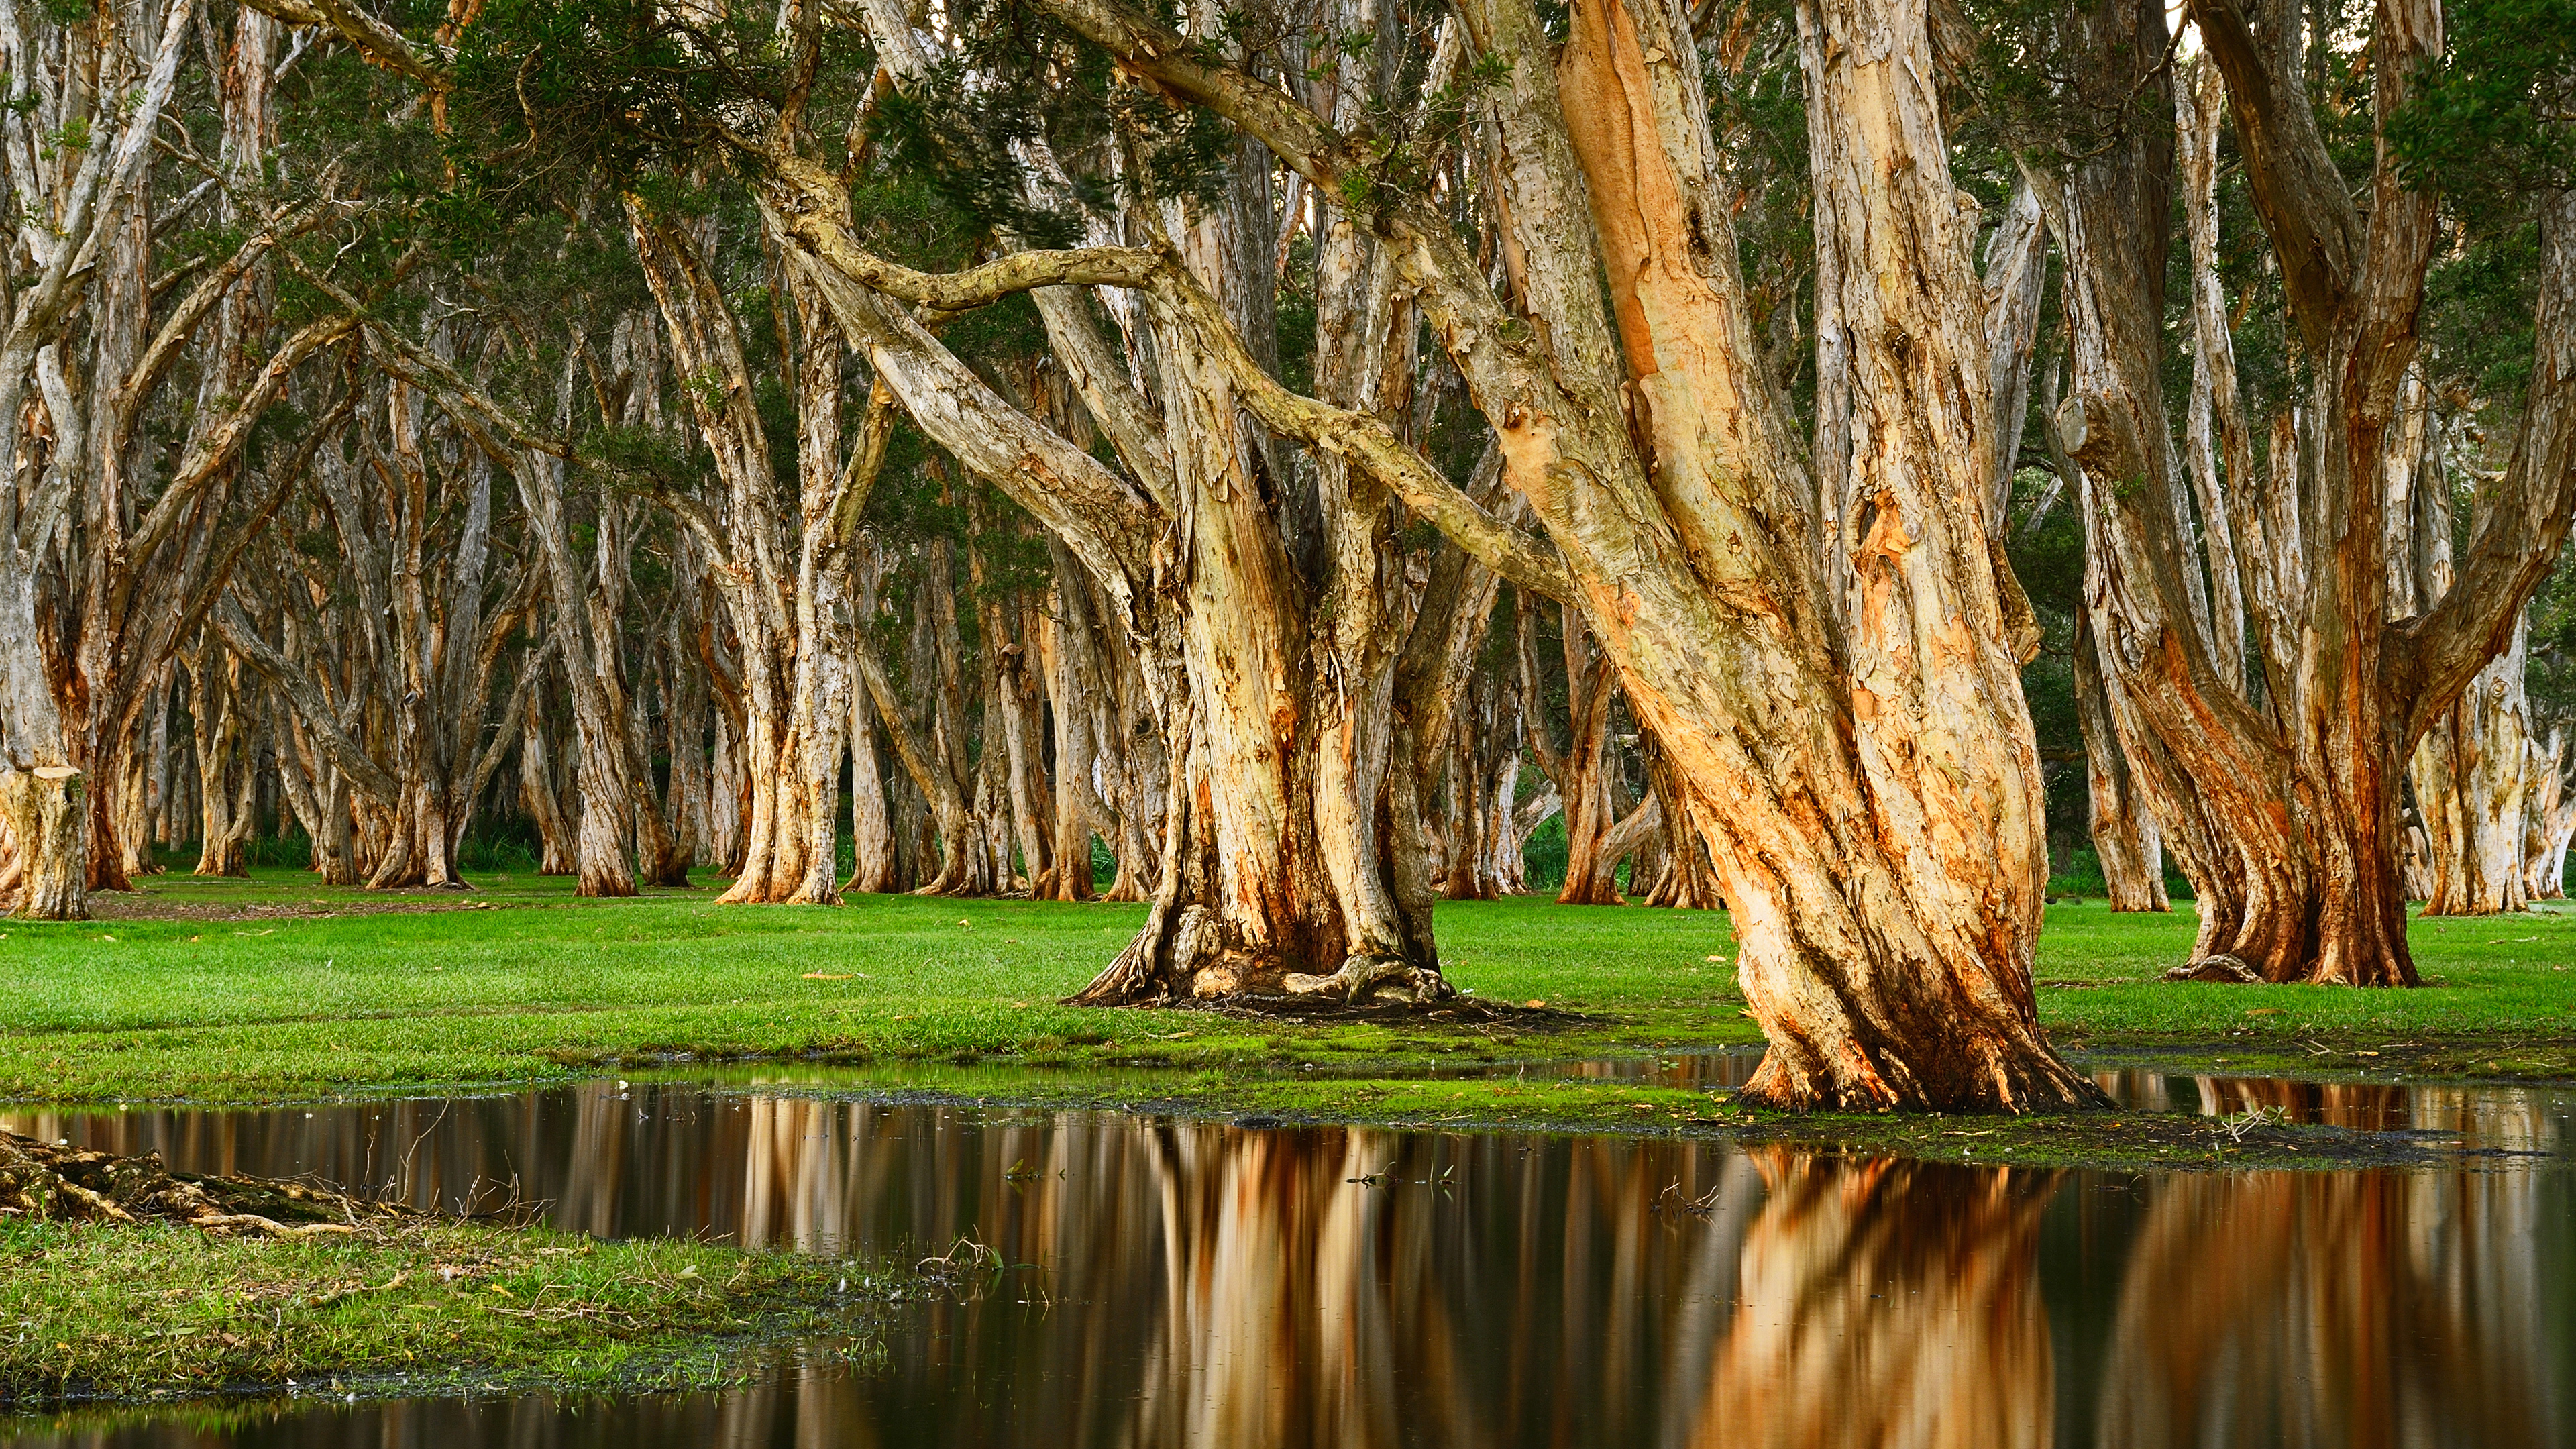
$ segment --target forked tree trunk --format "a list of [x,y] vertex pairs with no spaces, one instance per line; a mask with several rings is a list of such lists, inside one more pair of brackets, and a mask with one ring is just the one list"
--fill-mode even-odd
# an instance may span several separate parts
[[[1316,494],[1328,571],[1319,599],[1288,553],[1271,501],[1286,490],[1273,454],[1239,410],[1234,377],[1197,346],[1193,323],[1161,301],[1152,309],[1163,384],[1163,434],[1178,491],[1194,500],[1179,521],[1187,571],[1175,671],[1165,674],[1172,782],[1160,887],[1143,933],[1074,1001],[1094,1004],[1238,994],[1335,994],[1347,1000],[1434,1001],[1451,991],[1438,969],[1414,764],[1399,754],[1394,704],[1397,571],[1383,486],[1344,459],[1318,458]],[[1391,323],[1391,273],[1362,228],[1335,212],[1318,249],[1317,386],[1327,398],[1373,404],[1385,347],[1403,343]],[[1224,207],[1213,208],[1180,242],[1184,261],[1242,336],[1273,344],[1268,201],[1238,175]]]
[[[576,891],[584,897],[620,897],[636,895],[635,877],[628,857],[626,821],[631,805],[622,723],[614,717],[593,656],[589,611],[584,602],[586,583],[574,554],[564,512],[562,459],[488,440],[484,446],[510,468],[519,487],[545,583],[555,655],[566,677],[575,728],[575,775],[579,804],[574,824]],[[558,380],[558,417],[569,413],[570,362]]]
[[250,769],[246,756],[248,711],[239,693],[239,662],[226,651],[211,628],[189,661],[194,744],[200,788],[199,857],[193,873],[200,876],[247,877],[242,847],[252,828],[246,807]]
[[[2410,985],[2395,818],[2395,775],[2381,675],[2385,540],[2372,462],[2379,430],[2345,408],[2362,400],[2339,384],[2323,384],[2312,426],[2324,447],[2299,447],[2294,427],[2275,429],[2273,488],[2257,510],[2247,445],[2194,443],[2196,458],[2224,457],[2238,476],[2199,483],[2229,495],[2197,504],[2166,425],[2162,388],[2163,288],[2175,178],[2174,131],[2141,125],[2070,170],[2062,227],[2076,383],[2057,424],[2086,479],[2087,593],[2103,652],[2126,699],[2184,781],[2174,792],[2197,802],[2196,819],[2163,819],[2201,907],[2200,957],[2233,957],[2266,979]],[[2164,11],[2128,0],[2109,0],[2070,31],[2067,43],[2091,63],[2081,80],[2096,94],[2166,94]],[[2266,663],[2263,707],[2251,703],[2231,621],[2214,615],[2198,561],[2183,554],[2196,511],[2227,518],[2242,551],[2215,564],[2248,577]],[[2201,374],[2212,403],[2193,420],[2237,431],[2232,357],[2208,276],[2196,276],[2193,314]],[[2215,265],[2205,135],[2191,149],[2195,173],[2185,195],[2196,273]],[[2311,362],[2320,378],[2338,378],[2361,334],[2337,323],[2333,348]],[[2293,652],[2280,642],[2301,625],[2310,630]]]

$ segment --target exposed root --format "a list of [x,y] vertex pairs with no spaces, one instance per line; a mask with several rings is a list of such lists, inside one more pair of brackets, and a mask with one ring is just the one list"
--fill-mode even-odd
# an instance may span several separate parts
[[2171,982],[2206,982],[2224,984],[2260,984],[2264,978],[2252,966],[2236,956],[2220,953],[2177,965],[2164,973],[2162,979]]
[[1330,995],[1354,1006],[1366,1001],[1422,1005],[1451,997],[1455,992],[1435,967],[1418,966],[1399,957],[1367,957],[1355,955],[1346,959],[1339,971],[1327,976],[1287,973],[1282,981],[1290,995]]
[[218,1234],[305,1238],[352,1233],[368,1221],[418,1216],[412,1208],[366,1201],[327,1189],[275,1180],[169,1172],[156,1152],[131,1158],[49,1144],[0,1130],[0,1217],[23,1216],[46,1220],[132,1224],[152,1221],[183,1224]]
[[1177,1000],[1164,1004],[1173,1009],[1201,1010],[1239,1019],[1326,1022],[1366,1022],[1504,1028],[1516,1034],[1557,1032],[1602,1024],[1599,1019],[1568,1011],[1528,1007],[1457,994],[1429,1005],[1373,998],[1355,1004],[1330,993],[1279,995],[1244,992],[1206,998]]

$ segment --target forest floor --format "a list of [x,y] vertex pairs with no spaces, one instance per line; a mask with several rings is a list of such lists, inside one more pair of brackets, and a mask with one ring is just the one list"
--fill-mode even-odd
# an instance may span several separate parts
[[[563,879],[488,875],[474,892],[371,893],[320,887],[304,872],[277,869],[244,881],[159,875],[134,894],[102,897],[96,922],[0,926],[0,1101],[238,1103],[521,1087],[611,1071],[698,1073],[727,1060],[824,1066],[863,1089],[1061,1104],[1150,1102],[1164,1109],[1340,1120],[1789,1136],[1920,1155],[2170,1165],[2358,1159],[2396,1149],[2140,1112],[1961,1127],[1956,1118],[1771,1118],[1751,1124],[1705,1084],[1670,1086],[1635,1066],[1658,1055],[1759,1047],[1734,979],[1734,945],[1726,915],[1515,900],[1441,905],[1438,928],[1445,969],[1474,1006],[1420,1017],[1289,1020],[1198,1010],[1109,1010],[1060,1007],[1135,932],[1140,906],[859,896],[843,907],[718,907],[715,883],[617,901],[577,900]],[[2157,979],[2189,949],[2193,916],[2116,915],[2093,902],[2050,907],[2036,968],[2043,1024],[2084,1066],[2360,1083],[2576,1081],[2576,908],[2414,924],[2421,990],[2182,984]],[[1544,1086],[1447,1081],[1538,1073]],[[1631,1069],[1606,1075],[1577,1063],[1625,1060]]]

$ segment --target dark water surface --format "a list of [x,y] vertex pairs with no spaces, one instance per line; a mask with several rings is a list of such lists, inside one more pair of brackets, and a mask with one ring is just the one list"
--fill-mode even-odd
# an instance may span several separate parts
[[[2128,1102],[2226,1113],[2254,1106],[2375,1130],[2460,1132],[2463,1145],[2541,1155],[2469,1156],[2442,1170],[2138,1175],[1918,1164],[1657,1139],[1238,1126],[1096,1112],[1028,1113],[832,1100],[786,1088],[598,1084],[515,1097],[241,1112],[0,1113],[0,1127],[125,1151],[157,1150],[182,1169],[316,1175],[448,1206],[516,1195],[562,1226],[608,1235],[683,1233],[796,1249],[918,1255],[970,1237],[1025,1267],[979,1298],[906,1307],[882,1373],[780,1361],[755,1387],[728,1393],[559,1402],[547,1396],[198,1410],[123,1426],[0,1420],[0,1438],[22,1446],[461,1446],[634,1446],[1270,1449],[1467,1446],[2548,1446],[2576,1439],[2576,1176],[2567,1158],[2576,1094],[2540,1090],[2344,1087],[2128,1074],[2104,1079]],[[1633,1069],[1680,1082],[1719,1068],[1668,1057]],[[1463,1096],[1512,1087],[1460,1081]]]

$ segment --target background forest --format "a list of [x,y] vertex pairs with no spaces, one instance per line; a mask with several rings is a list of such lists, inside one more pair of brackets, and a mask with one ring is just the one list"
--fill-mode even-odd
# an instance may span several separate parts
[[[1767,971],[1862,983],[1885,961],[1936,962],[1921,1020],[2011,1018],[2041,895],[2080,891],[2138,911],[2201,898],[2194,966],[2277,980],[2411,981],[2389,911],[2497,912],[2561,893],[2575,812],[2576,572],[2567,568],[2570,11],[2550,0],[2371,6],[2124,3],[1493,5],[1327,0],[1129,11],[1092,0],[803,0],[747,9],[610,0],[43,0],[0,6],[0,147],[14,212],[0,349],[2,888],[26,915],[63,917],[149,873],[293,863],[339,885],[464,888],[468,869],[572,874],[590,896],[717,881],[730,903],[829,902],[850,891],[1152,900],[1155,913],[1087,999],[1284,991],[1439,996],[1431,902],[1553,889],[1564,902],[1758,910],[1743,969],[1766,1031],[1790,1021]],[[1875,1073],[1776,1054],[1784,1094],[1908,1095],[1908,1030],[1874,1020],[1861,1033]],[[2051,1071],[2013,1066],[1991,1091],[2047,1095]]]

